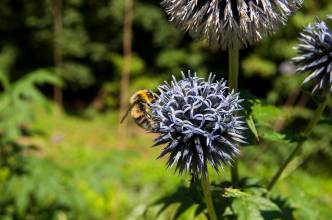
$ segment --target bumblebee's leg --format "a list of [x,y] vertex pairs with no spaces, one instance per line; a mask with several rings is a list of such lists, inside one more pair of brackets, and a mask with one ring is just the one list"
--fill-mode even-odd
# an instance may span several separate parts
[[133,107],[135,105],[132,105],[134,104],[130,105],[128,109],[124,115],[121,119],[120,124],[123,123],[123,122],[126,118]]

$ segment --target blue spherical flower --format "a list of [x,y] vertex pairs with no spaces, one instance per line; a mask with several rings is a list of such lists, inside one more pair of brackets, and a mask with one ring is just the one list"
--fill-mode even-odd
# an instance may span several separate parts
[[199,0],[163,0],[162,3],[171,19],[181,28],[190,33],[195,37],[200,39],[202,38],[207,39],[210,45],[224,49],[233,47],[234,41],[239,41],[240,46],[246,46],[256,42],[266,35],[274,33],[278,26],[287,22],[289,16],[295,12],[302,4],[304,0]]
[[317,20],[319,21],[311,25],[307,26],[301,34],[300,39],[299,37],[300,43],[296,48],[298,52],[298,56],[292,59],[298,65],[297,71],[302,72],[307,71],[311,72],[309,76],[304,80],[303,84],[313,84],[314,86],[312,90],[313,93],[319,90],[325,90],[329,89],[332,93],[332,33],[327,26],[325,22]]
[[241,132],[245,129],[242,117],[236,114],[243,108],[240,106],[241,100],[238,93],[229,92],[225,81],[213,82],[216,75],[210,74],[207,82],[202,78],[197,77],[196,72],[192,77],[189,72],[187,77],[182,73],[184,79],[177,81],[174,76],[170,84],[166,82],[158,87],[160,93],[157,99],[151,106],[152,115],[156,123],[155,132],[161,135],[155,139],[155,146],[167,143],[167,145],[162,151],[159,158],[169,154],[168,163],[168,167],[175,166],[177,171],[181,174],[185,171],[195,175],[206,174],[208,162],[218,172],[220,167],[224,164],[230,164],[235,157],[239,154],[238,142],[245,142]]

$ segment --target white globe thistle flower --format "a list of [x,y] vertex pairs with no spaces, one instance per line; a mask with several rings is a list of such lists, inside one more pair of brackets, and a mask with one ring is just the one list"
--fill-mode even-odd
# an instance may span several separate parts
[[236,114],[243,109],[240,104],[242,101],[239,97],[239,93],[229,92],[224,80],[214,82],[215,76],[211,73],[207,81],[189,73],[186,77],[183,73],[183,80],[177,81],[174,77],[170,84],[166,82],[159,86],[159,96],[151,106],[152,115],[157,124],[153,131],[161,135],[155,139],[155,146],[167,143],[167,145],[162,151],[159,158],[169,154],[168,163],[168,167],[175,166],[178,173],[188,172],[197,176],[207,173],[207,166],[208,162],[217,172],[223,164],[229,164],[239,155],[239,147],[238,143],[245,142],[241,132],[245,129],[243,118]]
[[211,46],[218,47],[224,50],[233,47],[234,41],[239,42],[239,47],[245,47],[254,43],[260,40],[267,35],[273,34],[278,26],[286,24],[288,17],[294,13],[302,4],[304,0],[163,0],[162,4],[165,8],[167,13],[170,17],[171,21],[175,22],[179,27],[188,32],[198,39],[207,39]]
[[309,76],[305,79],[303,83],[304,85],[308,84],[313,85],[312,93],[316,92],[329,89],[332,93],[332,33],[329,29],[324,21],[318,21],[312,25],[307,26],[301,34],[299,39],[300,43],[296,47],[299,56],[293,58],[293,60],[297,65],[297,72],[310,72]]

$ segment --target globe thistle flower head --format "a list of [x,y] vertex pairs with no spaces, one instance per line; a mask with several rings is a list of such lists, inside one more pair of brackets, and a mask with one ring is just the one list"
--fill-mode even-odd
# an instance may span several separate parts
[[167,143],[166,147],[160,152],[159,158],[169,155],[167,163],[169,168],[175,166],[177,171],[181,174],[187,172],[197,176],[203,174],[207,174],[207,166],[208,162],[218,173],[223,164],[231,164],[232,160],[239,154],[239,148],[238,143],[245,142],[241,132],[245,129],[242,117],[235,115],[238,111],[242,110],[239,94],[232,92],[228,93],[228,89],[224,80],[213,82],[216,76],[211,73],[207,81],[194,74],[192,77],[189,71],[187,77],[182,73],[182,80],[177,81],[174,76],[170,84],[166,82],[158,87],[160,94],[156,101],[151,105],[152,115],[157,124],[153,132],[160,133],[159,137],[155,139],[155,146]]
[[300,43],[294,48],[298,50],[298,56],[292,59],[297,65],[297,71],[300,72],[308,71],[311,72],[308,77],[305,78],[303,85],[310,84],[314,85],[312,92],[314,93],[320,90],[325,90],[329,89],[332,93],[332,33],[327,26],[325,22],[319,20],[312,25],[307,26],[301,34],[299,39]]
[[287,22],[289,16],[297,10],[302,4],[304,0],[163,0],[162,5],[166,8],[166,12],[170,17],[178,26],[192,34],[195,38],[202,39],[207,39],[211,46],[219,47],[224,50],[233,47],[234,40],[239,42],[240,47],[245,47],[258,41],[266,35],[273,34],[278,26]]

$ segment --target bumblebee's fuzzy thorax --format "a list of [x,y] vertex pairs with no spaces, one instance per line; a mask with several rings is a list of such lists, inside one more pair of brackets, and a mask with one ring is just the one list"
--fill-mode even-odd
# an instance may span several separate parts
[[137,91],[131,98],[130,101],[131,105],[132,104],[140,102],[141,103],[151,103],[153,98],[152,93],[152,92],[146,89],[145,89]]

